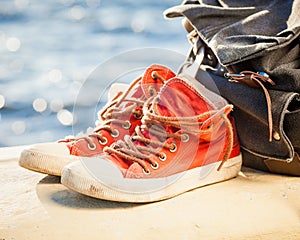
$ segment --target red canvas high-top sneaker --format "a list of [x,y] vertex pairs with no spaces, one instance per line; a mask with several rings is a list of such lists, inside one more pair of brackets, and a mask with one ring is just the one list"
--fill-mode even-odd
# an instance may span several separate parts
[[194,79],[184,78],[173,78],[166,82],[158,95],[147,100],[143,108],[142,126],[136,128],[136,136],[126,136],[123,141],[118,141],[111,146],[104,149],[107,154],[96,158],[83,159],[69,165],[64,168],[61,181],[67,187],[83,194],[102,199],[125,202],[149,202],[163,200],[202,186],[226,180],[237,176],[241,167],[241,155],[233,121],[229,115],[232,108],[222,97],[211,92]]
[[129,87],[125,92],[117,94],[117,96],[109,102],[99,114],[99,123],[91,134],[85,137],[77,138],[68,138],[52,143],[37,144],[29,147],[22,152],[19,161],[20,166],[35,171],[60,176],[64,166],[71,162],[79,159],[79,157],[89,157],[96,156],[103,153],[103,148],[110,145],[119,139],[123,139],[124,135],[133,135],[136,126],[140,125],[142,116],[142,107],[145,101],[150,97],[156,94],[165,81],[175,76],[171,70],[163,66],[157,65],[152,65],[144,72],[143,76],[133,81]]

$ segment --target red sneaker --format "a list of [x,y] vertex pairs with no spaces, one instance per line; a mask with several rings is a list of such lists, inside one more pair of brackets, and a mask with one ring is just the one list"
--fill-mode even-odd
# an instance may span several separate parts
[[187,191],[206,185],[226,180],[237,176],[241,167],[241,155],[233,121],[229,114],[232,109],[232,105],[228,105],[224,98],[208,90],[194,79],[186,79],[174,78],[166,82],[157,97],[151,98],[144,104],[142,125],[136,128],[136,136],[126,136],[123,141],[119,141],[103,150],[108,154],[95,158],[83,159],[69,165],[64,168],[61,181],[67,187],[83,194],[102,199],[125,202],[149,202],[167,199]]
[[133,81],[127,90],[123,93],[117,94],[115,98],[110,101],[99,114],[99,122],[93,132],[93,133],[85,137],[77,138],[68,138],[51,143],[38,144],[31,146],[22,152],[19,161],[19,165],[23,167],[35,171],[60,176],[62,172],[63,167],[69,163],[81,158],[78,157],[89,157],[96,156],[103,153],[103,148],[109,146],[117,140],[122,139],[126,135],[133,135],[135,127],[141,124],[142,112],[143,103],[150,97],[158,92],[160,88],[166,80],[175,76],[171,70],[163,66],[157,65],[151,65],[145,72],[143,76]]

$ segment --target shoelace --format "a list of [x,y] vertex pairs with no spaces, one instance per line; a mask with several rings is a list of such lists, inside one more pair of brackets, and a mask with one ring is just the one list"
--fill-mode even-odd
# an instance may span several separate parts
[[[257,73],[250,71],[243,71],[239,73],[225,73],[225,77],[229,78],[231,81],[243,83],[251,87],[256,87],[254,88],[260,87],[263,89],[267,103],[268,115],[269,137],[269,141],[272,142],[272,135],[275,139],[279,139],[279,136],[277,132],[273,131],[273,119],[271,109],[272,111],[272,105],[270,95],[267,89],[263,84],[263,83],[267,82],[274,86],[275,84],[271,78],[264,72],[257,72]],[[203,43],[201,41],[197,31],[192,27],[188,21],[186,23],[186,28],[189,33],[187,36],[188,39],[191,44],[192,48],[189,56],[185,63],[182,66],[180,70],[183,70],[190,66],[193,61],[197,62],[197,57],[200,59],[198,65],[200,65],[203,60],[204,55],[201,51]],[[208,54],[208,56],[213,56]]]
[[[91,134],[77,138],[73,137],[68,137],[61,141],[68,141],[66,142],[75,141],[82,139],[86,140],[88,142],[88,146],[90,150],[95,150],[96,146],[93,141],[92,137],[96,137],[101,145],[106,145],[109,140],[100,133],[103,130],[110,132],[111,136],[115,138],[119,136],[118,130],[112,129],[111,125],[112,123],[121,125],[124,129],[128,129],[132,126],[129,120],[121,120],[122,116],[132,113],[136,119],[141,119],[143,115],[142,109],[138,109],[139,104],[141,107],[147,98],[143,97],[141,99],[133,98],[128,97],[128,95],[135,86],[141,81],[142,77],[137,78],[125,92],[121,92],[117,93],[108,106],[98,113],[98,119],[96,122],[96,127]],[[151,77],[155,80],[166,81],[164,78],[155,71],[152,71]],[[128,106],[124,107],[119,106],[124,102],[128,102]],[[152,94],[155,94],[155,89],[151,87]]]
[[[122,142],[122,140],[117,141],[116,143],[109,147],[104,147],[104,152],[116,155],[126,160],[136,162],[143,168],[145,174],[149,174],[150,172],[145,162],[146,161],[150,163],[153,169],[158,169],[158,163],[152,159],[150,154],[155,155],[162,161],[166,160],[166,154],[159,149],[165,148],[174,153],[177,149],[176,143],[168,143],[165,141],[153,140],[155,139],[145,137],[141,130],[141,129],[148,130],[151,126],[151,135],[156,137],[156,139],[167,139],[171,137],[179,139],[183,142],[188,142],[191,134],[201,138],[202,134],[213,132],[213,124],[205,129],[201,129],[201,125],[208,119],[213,123],[213,118],[223,118],[227,128],[228,142],[223,159],[217,170],[219,171],[223,165],[229,158],[233,145],[233,131],[230,120],[227,118],[228,111],[224,109],[218,110],[212,110],[199,115],[197,115],[190,117],[173,117],[161,116],[155,112],[153,101],[159,101],[158,98],[150,98],[144,103],[143,110],[144,115],[142,119],[142,125],[135,129],[136,135],[131,137],[127,135]],[[171,133],[166,131],[162,131],[162,127],[152,128],[157,123],[164,125],[171,126],[180,130],[175,133]],[[144,144],[134,144],[135,140]]]
[[272,141],[273,129],[272,107],[272,103],[271,100],[270,95],[267,89],[264,85],[265,84],[262,84],[267,82],[274,86],[275,84],[271,78],[270,79],[269,75],[264,72],[260,72],[256,73],[251,71],[243,71],[239,73],[225,73],[225,77],[229,79],[229,81],[242,83],[247,85],[248,86],[256,88],[260,87],[263,89],[265,96],[267,104],[268,115],[269,135],[269,139],[270,143]]

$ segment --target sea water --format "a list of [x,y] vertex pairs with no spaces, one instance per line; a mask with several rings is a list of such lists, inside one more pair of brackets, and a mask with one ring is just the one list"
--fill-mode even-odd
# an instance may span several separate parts
[[112,82],[129,82],[142,73],[147,64],[156,63],[169,65],[176,71],[187,52],[189,48],[185,32],[181,24],[181,19],[167,20],[163,18],[163,11],[172,6],[180,4],[181,0],[148,1],[116,0],[0,0],[0,147],[53,141],[63,138],[67,135],[75,135],[93,126],[98,111],[106,101],[105,92]]

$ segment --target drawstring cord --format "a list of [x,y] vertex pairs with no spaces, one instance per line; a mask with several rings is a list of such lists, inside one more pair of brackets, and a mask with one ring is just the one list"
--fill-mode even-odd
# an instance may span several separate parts
[[270,95],[267,89],[264,85],[263,83],[269,83],[274,86],[275,84],[271,78],[270,79],[269,75],[264,72],[257,72],[257,73],[250,71],[243,71],[239,73],[225,73],[224,76],[230,80],[228,81],[242,83],[248,86],[256,88],[262,88],[264,92],[267,104],[268,117],[269,133],[269,142],[273,141],[272,140],[273,128],[272,107],[272,103],[271,100]]

